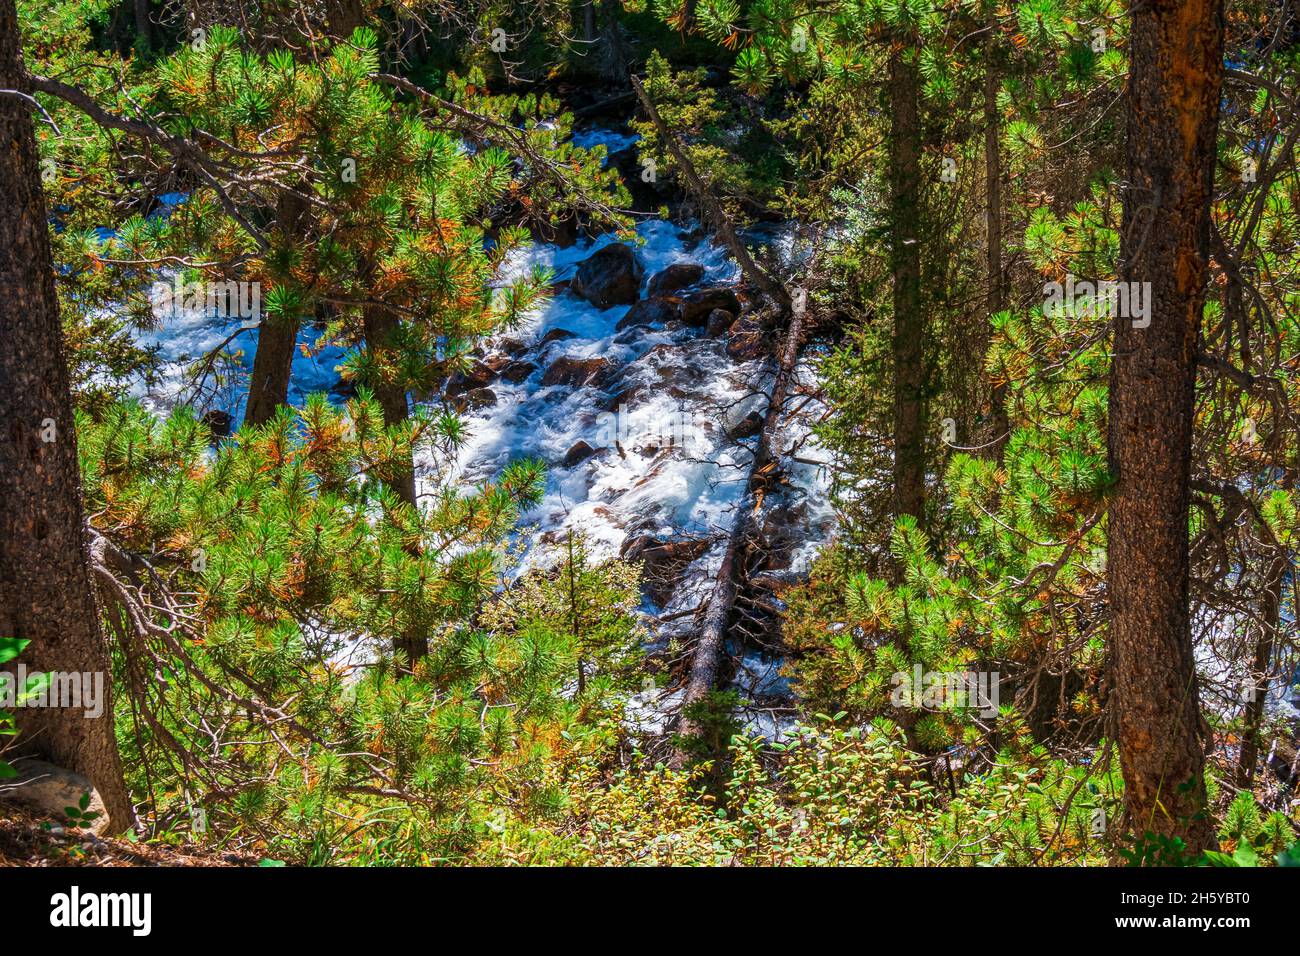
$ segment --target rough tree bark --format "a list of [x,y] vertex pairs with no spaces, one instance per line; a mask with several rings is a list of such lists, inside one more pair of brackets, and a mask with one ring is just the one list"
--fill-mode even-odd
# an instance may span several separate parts
[[[368,306],[363,309],[363,329],[368,349],[382,349],[387,347],[398,327],[398,319],[390,310],[380,306]],[[382,409],[385,423],[390,426],[404,423],[410,415],[406,390],[402,386],[380,381],[368,383]],[[411,664],[428,655],[428,636],[418,631],[409,631],[394,638],[394,649],[404,653]],[[418,508],[413,462],[411,467],[394,476],[392,484],[399,497],[413,508]],[[418,546],[412,544],[411,553],[418,553]]]
[[[258,426],[272,420],[279,406],[287,404],[292,366],[300,320],[296,315],[263,320],[260,325],[243,424]],[[287,190],[279,194],[277,206],[278,227],[283,234],[299,241],[304,237],[309,216],[308,203],[303,196]]]
[[925,408],[926,390],[925,345],[926,320],[922,312],[920,241],[921,134],[919,113],[920,83],[916,64],[908,60],[901,47],[889,58],[888,95],[892,122],[889,140],[889,163],[893,321],[892,352],[894,367],[893,435],[894,439],[893,498],[895,516],[913,515],[922,527],[925,521]]
[[157,43],[151,15],[150,0],[135,0],[133,5],[136,31],[149,47],[154,47]]
[[1149,323],[1116,316],[1109,410],[1109,459],[1117,484],[1109,512],[1108,584],[1117,733],[1130,827],[1182,839],[1193,852],[1214,842],[1204,783],[1204,751],[1189,616],[1189,493],[1196,359],[1205,292],[1224,27],[1222,0],[1155,0],[1132,8],[1130,35],[1131,63],[1127,101],[1127,188],[1124,195],[1120,280],[1151,284]]
[[[17,708],[18,747],[91,779],[104,802],[112,833],[134,826],[132,807],[123,779],[114,730],[110,655],[101,627],[88,560],[75,433],[43,197],[29,103],[13,95],[0,96],[0,183],[7,200],[0,209],[0,406],[0,635],[32,641],[20,659],[31,671],[103,674],[104,698],[102,716],[88,719],[80,708]],[[26,91],[15,0],[0,0],[0,89]]]

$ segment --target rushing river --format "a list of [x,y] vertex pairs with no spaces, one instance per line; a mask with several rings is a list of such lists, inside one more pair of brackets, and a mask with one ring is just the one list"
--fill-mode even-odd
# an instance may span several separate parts
[[[633,543],[679,545],[690,560],[674,569],[668,587],[648,588],[643,610],[657,645],[693,629],[693,614],[711,589],[746,482],[757,436],[739,437],[736,426],[765,409],[771,366],[761,357],[741,361],[728,356],[724,334],[678,323],[639,325],[618,329],[630,306],[599,309],[567,290],[561,291],[517,328],[484,341],[477,358],[500,372],[461,400],[469,439],[451,462],[426,455],[417,459],[417,479],[426,491],[445,481],[471,486],[492,478],[516,457],[538,457],[549,466],[544,499],[521,522],[514,575],[559,556],[553,545],[573,533],[583,536],[593,559],[619,556]],[[782,449],[798,448],[798,460],[786,459],[789,489],[764,502],[759,524],[776,522],[787,545],[776,578],[797,577],[834,530],[825,457],[809,434],[810,425],[824,410],[813,397],[795,392],[783,430]],[[225,410],[239,426],[258,331],[199,311],[164,315],[162,327],[139,338],[159,347],[164,366],[162,385],[135,396],[160,413],[189,397],[184,388],[190,364],[234,335],[227,348],[235,357],[221,385],[199,407]],[[652,219],[639,224],[636,252],[644,268],[641,297],[652,277],[671,264],[694,263],[704,270],[691,289],[732,285],[738,270],[727,254],[691,224]],[[778,659],[757,649],[735,646],[736,677],[751,727],[771,735],[784,726],[778,710],[788,695]],[[290,401],[297,406],[313,390],[344,397],[336,367],[346,354],[305,322],[291,373]],[[616,240],[605,236],[566,247],[538,243],[512,256],[504,279],[542,265],[552,270],[561,286],[592,253]],[[607,362],[597,384],[545,384],[546,372],[559,360]],[[649,690],[632,702],[653,731],[673,700]],[[578,136],[580,145],[626,146],[628,136],[595,130]],[[812,385],[812,370],[805,364],[798,369],[801,384]]]

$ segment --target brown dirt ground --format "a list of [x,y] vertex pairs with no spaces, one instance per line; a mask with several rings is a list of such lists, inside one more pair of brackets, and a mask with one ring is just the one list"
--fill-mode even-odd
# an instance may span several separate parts
[[181,847],[156,843],[134,842],[119,838],[101,838],[66,828],[61,834],[46,829],[41,825],[47,821],[23,807],[0,802],[0,866],[68,866],[113,867],[201,866],[210,867],[255,866],[258,860],[240,854],[215,852],[193,847]]

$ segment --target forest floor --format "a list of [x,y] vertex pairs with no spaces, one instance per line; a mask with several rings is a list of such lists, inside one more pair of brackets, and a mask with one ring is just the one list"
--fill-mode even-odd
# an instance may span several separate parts
[[104,838],[80,831],[64,829],[61,833],[45,827],[46,821],[22,807],[0,804],[0,867],[43,866],[137,867],[178,866],[227,867],[257,865],[257,859],[233,853],[219,853],[188,847],[136,842],[120,838]]

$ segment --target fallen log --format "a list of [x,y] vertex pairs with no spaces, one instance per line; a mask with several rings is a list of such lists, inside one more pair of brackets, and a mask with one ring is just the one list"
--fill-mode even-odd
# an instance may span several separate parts
[[[734,257],[746,280],[769,298],[788,321],[783,347],[776,363],[768,405],[747,482],[712,590],[707,599],[685,689],[677,735],[682,741],[698,735],[701,729],[689,712],[712,692],[719,679],[730,622],[744,579],[748,553],[756,537],[755,518],[777,478],[780,454],[779,435],[785,400],[802,344],[805,315],[802,296],[797,304],[783,284],[755,261],[737,235],[729,218],[661,116],[636,75],[631,76],[632,87],[663,142],[680,169],[688,190],[700,204],[705,216]],[[679,745],[669,763],[680,768],[690,757]]]
[[[678,726],[678,736],[683,739],[697,736],[701,729],[688,715],[692,707],[703,701],[716,686],[721,668],[732,611],[741,589],[747,553],[756,535],[756,517],[776,480],[780,455],[780,424],[785,400],[801,348],[805,313],[800,308],[792,313],[775,373],[759,443],[755,452],[745,494],[738,505],[738,512],[711,592],[707,599],[682,703],[683,715]],[[671,766],[682,767],[690,756],[679,746],[670,761]]]

